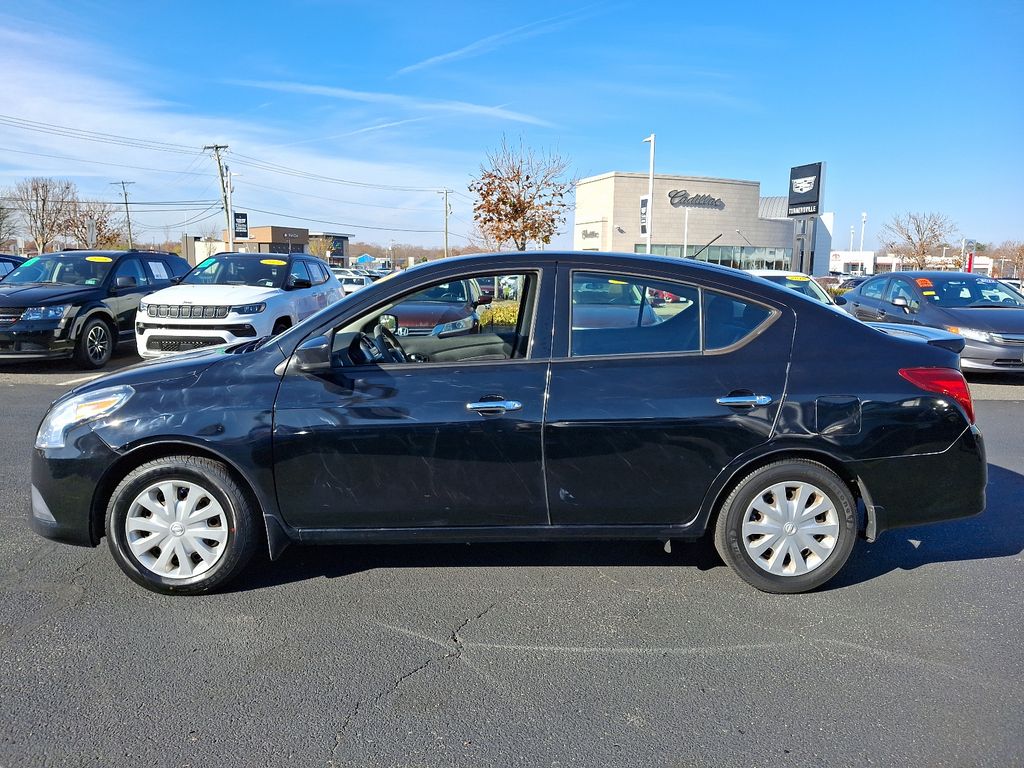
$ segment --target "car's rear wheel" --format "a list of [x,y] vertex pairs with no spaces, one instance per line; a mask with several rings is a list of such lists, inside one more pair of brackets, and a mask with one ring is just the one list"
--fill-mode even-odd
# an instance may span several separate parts
[[99,369],[106,365],[112,355],[115,341],[111,326],[105,321],[99,318],[94,318],[87,321],[81,330],[75,349],[75,360],[81,366],[90,369]]
[[762,591],[777,593],[796,593],[815,589],[830,580],[845,564],[853,548],[857,530],[855,501],[845,483],[829,469],[813,461],[794,459],[766,465],[745,476],[722,503],[716,525],[715,544],[721,557],[744,580]]
[[171,456],[146,463],[129,473],[116,488],[108,504],[106,530],[110,549],[116,562],[129,577],[147,589],[166,594],[192,594],[210,591],[224,584],[239,573],[255,551],[258,526],[255,504],[222,463],[205,458],[189,456]]

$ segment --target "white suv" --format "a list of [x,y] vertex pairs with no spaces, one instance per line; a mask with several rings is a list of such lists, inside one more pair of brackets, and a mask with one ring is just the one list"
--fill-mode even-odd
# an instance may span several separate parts
[[343,297],[339,281],[324,262],[306,254],[260,254],[220,253],[201,262],[175,286],[147,295],[140,305],[135,328],[139,354],[145,358],[154,358],[211,346],[234,343],[276,334]]

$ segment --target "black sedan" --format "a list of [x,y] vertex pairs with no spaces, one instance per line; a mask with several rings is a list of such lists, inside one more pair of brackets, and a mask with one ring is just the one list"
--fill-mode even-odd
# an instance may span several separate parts
[[[199,594],[228,582],[259,547],[275,557],[289,544],[609,538],[696,539],[711,531],[721,557],[747,582],[769,592],[800,592],[823,585],[843,567],[860,532],[872,541],[887,529],[978,514],[985,504],[986,466],[983,443],[955,351],[916,340],[887,336],[821,303],[737,271],[687,260],[611,254],[546,252],[452,258],[416,267],[352,295],[277,336],[136,366],[78,388],[54,402],[39,428],[32,459],[31,524],[43,537],[93,547],[106,535],[113,557],[130,578],[156,592]],[[513,277],[523,288],[500,329],[465,335],[397,337],[394,309],[411,296],[438,286],[494,274]],[[593,322],[583,300],[601,286],[618,311]],[[651,307],[653,292],[670,293],[681,300]]]
[[965,371],[1024,372],[1024,297],[998,280],[979,274],[935,271],[912,271],[876,276],[837,299],[837,303],[859,320],[927,326],[943,329],[964,337],[966,345],[961,355],[961,366]]

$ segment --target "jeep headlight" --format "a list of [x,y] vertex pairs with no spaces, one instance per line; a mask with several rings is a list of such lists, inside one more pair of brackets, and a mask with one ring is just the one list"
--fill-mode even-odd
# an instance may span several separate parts
[[37,321],[58,320],[63,318],[69,311],[73,305],[66,305],[27,307],[22,314],[21,320],[28,321]]
[[231,311],[240,315],[251,315],[263,312],[266,308],[266,303],[261,302],[231,307]]
[[992,339],[991,335],[987,332],[979,330],[968,328],[952,326],[946,326],[946,330],[962,336],[966,339],[969,339],[985,343],[991,343]]
[[130,386],[125,385],[106,388],[78,395],[58,403],[50,409],[39,428],[35,444],[36,449],[57,448],[64,448],[67,433],[74,426],[110,415],[122,407],[134,395],[134,389]]

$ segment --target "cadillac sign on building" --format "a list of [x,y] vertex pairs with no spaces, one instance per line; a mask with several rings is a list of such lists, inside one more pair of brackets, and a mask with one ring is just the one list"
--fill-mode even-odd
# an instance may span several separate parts
[[812,216],[818,214],[821,201],[821,196],[823,169],[824,164],[820,162],[791,168],[790,183],[788,198],[788,216],[792,217],[801,216]]

